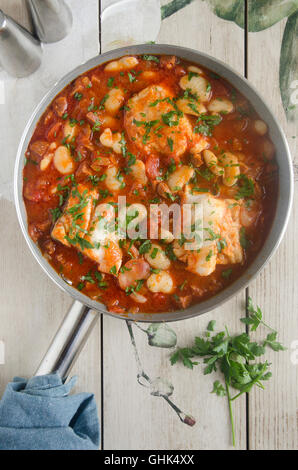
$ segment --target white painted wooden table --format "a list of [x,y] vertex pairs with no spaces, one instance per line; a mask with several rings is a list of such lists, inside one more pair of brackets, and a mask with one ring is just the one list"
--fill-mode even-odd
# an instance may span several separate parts
[[[0,130],[1,165],[0,180],[1,207],[0,306],[0,395],[14,375],[29,376],[33,373],[56,331],[71,300],[48,279],[31,256],[19,229],[14,208],[12,190],[14,160],[19,139],[28,118],[41,98],[54,82],[74,67],[100,52],[100,39],[107,49],[105,23],[101,24],[100,15],[101,5],[97,0],[69,0],[74,16],[74,24],[71,34],[59,43],[44,46],[43,62],[41,68],[28,78],[15,79],[0,70],[0,82],[4,84],[4,96],[0,96]],[[173,402],[196,418],[197,424],[192,428],[180,422],[177,416],[165,401],[152,395],[136,381],[137,368],[125,322],[104,316],[96,326],[73,370],[80,377],[76,391],[95,392],[102,425],[102,449],[230,449],[231,443],[227,402],[210,393],[215,376],[203,376],[201,371],[191,371],[179,366],[171,367],[169,361],[169,351],[148,346],[145,335],[140,330],[134,329],[139,353],[146,372],[153,377],[163,376],[174,385]],[[235,418],[238,449],[296,449],[298,444],[297,416],[298,410],[297,386],[298,382],[298,341],[297,236],[298,196],[296,187],[294,208],[287,233],[277,253],[267,267],[250,286],[220,308],[201,317],[171,325],[177,333],[179,345],[191,344],[194,334],[200,334],[211,319],[216,319],[218,328],[228,325],[231,333],[243,331],[245,326],[238,321],[243,315],[248,294],[261,306],[270,325],[279,331],[279,338],[289,349],[283,353],[268,353],[268,359],[272,364],[273,377],[268,383],[265,391],[257,390],[235,402]],[[248,33],[242,28],[215,15],[204,0],[193,0],[189,5],[162,21],[157,42],[186,46],[206,52],[226,62],[240,73],[245,74],[268,102],[286,132],[294,157],[298,122],[287,122],[282,106],[278,84],[279,51],[286,19],[259,33]],[[0,0],[0,8],[26,26],[31,27],[22,0]],[[115,2],[108,0],[103,6]]]

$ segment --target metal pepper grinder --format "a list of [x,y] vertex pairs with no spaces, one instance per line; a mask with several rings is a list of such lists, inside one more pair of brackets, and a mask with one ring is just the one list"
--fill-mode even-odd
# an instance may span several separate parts
[[33,37],[30,33],[13,20],[13,19],[6,15],[0,9],[0,63],[5,70],[10,74],[17,77],[24,77],[34,72],[41,65],[42,49],[39,41]]
[[64,0],[27,0],[27,5],[30,11],[35,28],[36,34],[40,41],[46,43],[50,43],[58,41],[64,38],[70,31],[72,24],[72,14],[68,6],[65,4]]

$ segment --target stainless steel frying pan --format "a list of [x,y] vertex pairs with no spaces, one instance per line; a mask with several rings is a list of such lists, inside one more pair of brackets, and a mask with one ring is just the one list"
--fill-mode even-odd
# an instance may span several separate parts
[[[144,322],[165,322],[181,320],[205,313],[217,307],[241,290],[256,276],[269,260],[277,248],[284,234],[288,221],[292,202],[293,188],[293,175],[291,159],[288,145],[282,130],[268,107],[255,89],[240,75],[222,62],[203,53],[190,49],[176,46],[164,45],[151,45],[147,44],[127,47],[111,51],[96,57],[77,67],[53,86],[34,111],[24,131],[18,150],[15,168],[14,183],[15,201],[18,218],[22,231],[32,253],[40,265],[52,280],[63,290],[73,297],[75,301],[63,322],[49,350],[38,369],[37,374],[47,373],[58,369],[63,377],[67,374],[74,360],[96,320],[99,312],[125,319],[131,319]],[[115,315],[108,311],[104,305],[89,298],[65,282],[49,264],[28,234],[26,211],[22,196],[22,175],[25,152],[38,121],[50,103],[60,91],[74,79],[86,71],[110,60],[119,58],[124,55],[135,55],[138,54],[162,54],[175,55],[186,60],[203,65],[226,79],[248,99],[261,117],[268,125],[271,137],[276,149],[276,156],[279,167],[279,190],[276,214],[269,234],[266,241],[257,257],[242,275],[232,284],[211,298],[189,308],[169,313],[145,314],[119,314]]]

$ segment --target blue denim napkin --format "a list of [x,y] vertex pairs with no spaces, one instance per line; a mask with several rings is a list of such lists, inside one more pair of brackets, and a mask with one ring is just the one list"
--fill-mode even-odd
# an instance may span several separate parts
[[70,391],[76,382],[76,378],[72,378],[68,383],[64,384],[59,374],[55,373],[47,375],[34,377],[27,381],[21,378],[14,378],[13,382],[9,383],[0,402],[0,450],[97,450],[99,445],[99,424],[94,394],[82,393],[69,396]]

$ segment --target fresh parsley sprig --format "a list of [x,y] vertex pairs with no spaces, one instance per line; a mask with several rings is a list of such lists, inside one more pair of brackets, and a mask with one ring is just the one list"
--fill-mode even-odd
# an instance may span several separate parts
[[248,297],[248,302],[247,306],[248,316],[240,319],[243,323],[249,326],[251,331],[255,331],[260,324],[272,330],[273,331],[275,331],[262,320],[263,316],[262,312],[259,306],[255,308],[253,305],[251,297]]
[[[254,308],[251,298],[249,298],[248,305],[248,317],[241,319],[241,321],[250,327],[251,331],[255,331],[260,324],[272,330],[263,341],[259,343],[252,341],[248,333],[244,333],[231,337],[227,329],[211,336],[215,326],[215,322],[213,319],[208,325],[204,337],[195,337],[194,344],[190,347],[178,348],[172,355],[170,359],[172,365],[178,362],[182,362],[185,367],[192,369],[195,365],[200,364],[194,358],[203,358],[204,368],[204,375],[218,370],[223,374],[224,385],[218,379],[214,382],[212,392],[219,396],[226,396],[228,401],[231,425],[233,446],[235,446],[235,429],[233,415],[232,403],[244,393],[249,393],[254,386],[264,389],[263,382],[269,379],[272,375],[269,369],[270,365],[267,361],[261,362],[250,362],[254,361],[265,353],[266,347],[269,347],[275,351],[280,351],[285,349],[283,345],[277,341],[277,332],[273,330],[263,321],[263,315],[260,307]],[[237,390],[237,393],[232,396],[232,389]]]

